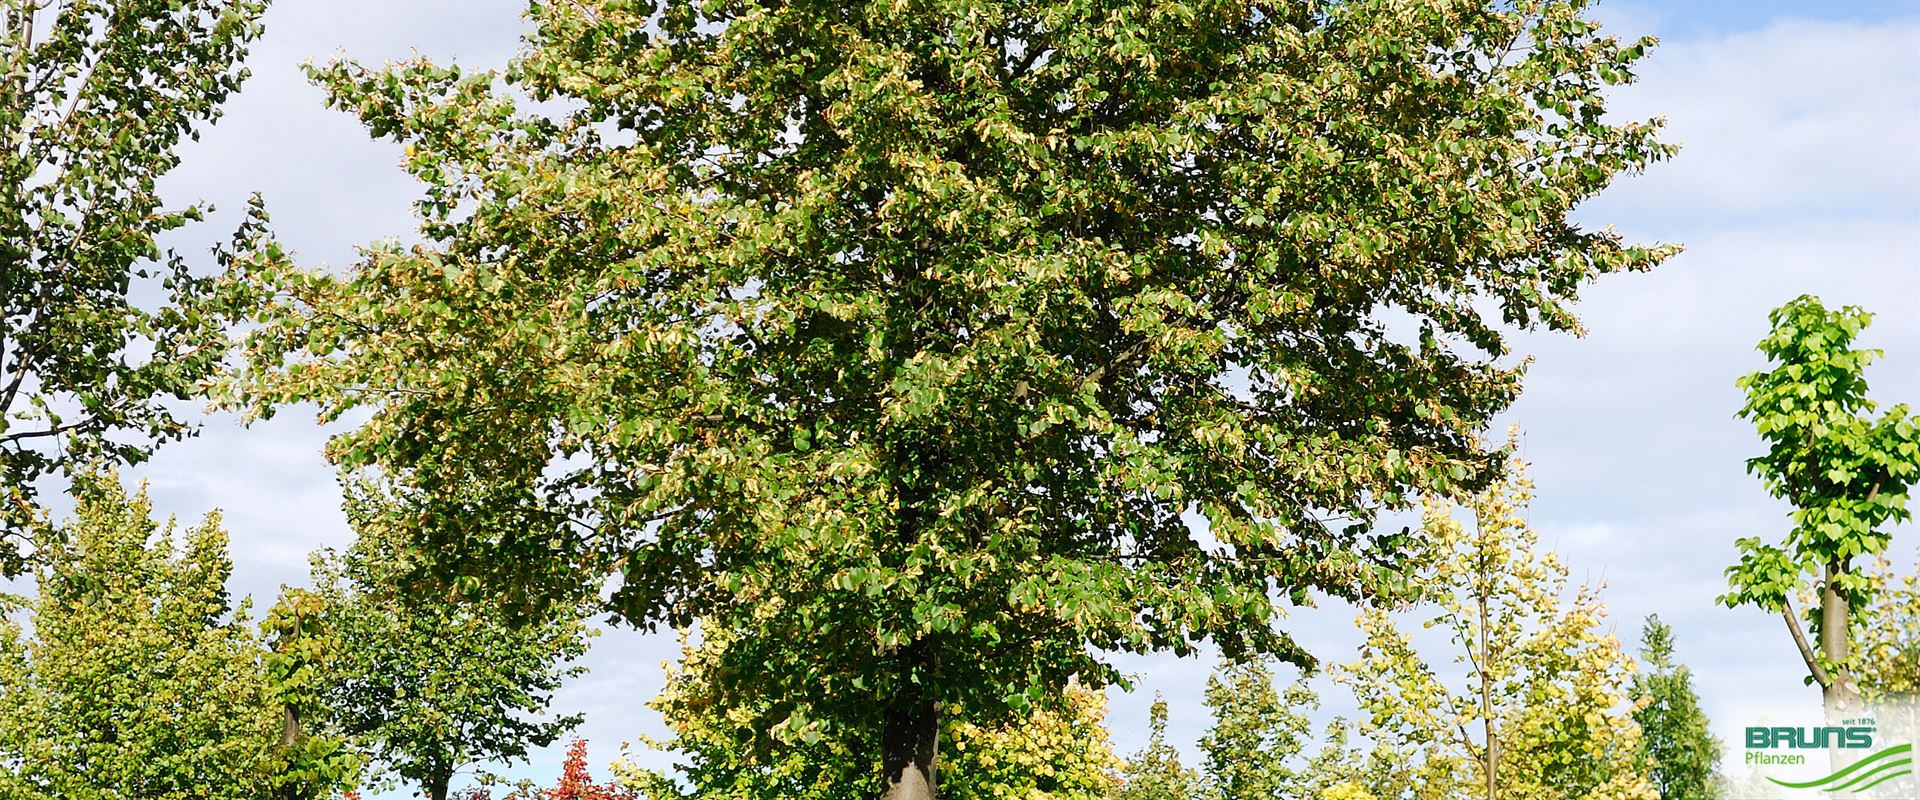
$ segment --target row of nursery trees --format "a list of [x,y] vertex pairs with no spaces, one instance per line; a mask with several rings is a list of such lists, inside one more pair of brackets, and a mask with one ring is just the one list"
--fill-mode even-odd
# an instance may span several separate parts
[[[1686,797],[1710,751],[1678,689],[1638,688],[1589,588],[1565,592],[1565,573],[1519,521],[1528,489],[1515,463],[1483,434],[1521,389],[1514,330],[1580,331],[1571,308],[1592,279],[1653,268],[1678,250],[1575,225],[1569,212],[1613,181],[1673,154],[1654,121],[1616,121],[1605,104],[1653,43],[1606,36],[1581,0],[1138,0],[947,0],[943,2],[532,0],[522,50],[504,72],[471,72],[418,59],[374,69],[343,59],[310,69],[331,103],[397,143],[422,186],[419,245],[375,244],[343,271],[305,266],[278,245],[260,200],[205,270],[162,245],[209,210],[163,204],[157,183],[240,83],[264,0],[0,0],[0,560],[0,573],[36,579],[32,597],[9,599],[0,770],[7,797],[325,797],[381,770],[438,797],[470,761],[512,758],[564,734],[572,718],[539,716],[585,645],[588,616],[689,636],[688,658],[661,701],[685,758],[678,788],[630,774],[637,791],[930,800],[936,793],[1047,791],[1520,797]],[[1920,437],[1905,406],[1875,418],[1852,342],[1867,316],[1804,298],[1778,311],[1744,410],[1771,448],[1750,466],[1796,513],[1783,543],[1744,540],[1727,602],[1779,612],[1836,719],[1912,671],[1910,639],[1869,645],[1858,637],[1913,627],[1869,562],[1884,551],[1916,473]],[[178,534],[114,476],[194,428],[180,402],[199,398],[259,419],[298,404],[353,423],[326,448],[342,471],[358,542],[317,558],[312,587],[285,592],[258,623],[226,594],[225,536],[215,519]],[[1193,653],[1206,644],[1226,657],[1202,781],[1177,768],[1163,742],[1118,771],[1089,735],[1118,654]],[[1301,765],[1296,696],[1271,699],[1263,663],[1318,664],[1280,626],[1286,610],[1330,598],[1358,604],[1367,641],[1355,665],[1333,668],[1365,713]],[[1394,613],[1430,614],[1452,655],[1427,652]],[[1653,634],[1645,678],[1684,683]],[[1418,534],[1375,523],[1424,501],[1428,518]],[[558,791],[616,793],[574,771]],[[47,492],[72,498],[71,521],[48,512]],[[1631,719],[1664,713],[1685,736]]]
[[[75,520],[43,530],[37,597],[23,603],[30,624],[0,627],[0,790],[20,798],[297,798],[400,785],[436,800],[492,797],[489,788],[452,792],[456,776],[483,762],[510,761],[557,740],[581,719],[541,713],[587,646],[586,603],[524,615],[498,605],[410,594],[393,518],[365,511],[378,500],[355,493],[357,542],[347,552],[316,555],[313,588],[289,591],[257,626],[227,596],[226,536],[216,515],[183,532],[154,522],[144,490],[130,495],[108,474],[79,482]],[[1188,769],[1166,736],[1167,703],[1153,704],[1149,747],[1123,760],[1109,747],[1104,694],[1076,685],[1011,722],[983,723],[950,709],[942,730],[944,796],[966,800],[1422,800],[1465,797],[1699,800],[1777,796],[1762,782],[1730,780],[1668,626],[1648,618],[1637,666],[1606,626],[1597,586],[1568,587],[1567,570],[1524,522],[1530,486],[1516,463],[1504,480],[1474,497],[1463,514],[1429,502],[1420,534],[1431,545],[1421,569],[1422,602],[1362,611],[1359,657],[1328,671],[1357,701],[1359,720],[1333,719],[1318,734],[1309,716],[1320,700],[1304,678],[1282,689],[1265,660],[1226,662],[1207,683],[1204,702],[1213,724],[1199,742],[1200,769]],[[754,712],[715,692],[735,638],[717,626],[683,640],[684,656],[655,702],[676,735],[653,745],[679,754],[677,773],[654,773],[617,761],[610,781],[595,783],[577,740],[556,786],[500,789],[525,800],[810,800],[861,796],[874,790],[871,741],[811,736],[787,747],[739,722]],[[1920,577],[1894,578],[1884,561],[1864,576],[1885,588],[1852,632],[1856,682],[1867,697],[1910,694],[1920,653]]]

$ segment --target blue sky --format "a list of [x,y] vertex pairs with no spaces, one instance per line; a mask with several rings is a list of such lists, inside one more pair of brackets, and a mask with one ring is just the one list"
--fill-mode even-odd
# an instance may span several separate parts
[[1647,19],[1653,32],[1663,37],[1684,38],[1708,37],[1763,27],[1784,20],[1816,20],[1857,22],[1871,24],[1920,14],[1920,0],[1837,0],[1830,2],[1815,0],[1669,0],[1665,2],[1600,2],[1600,16],[1623,11]]
[[[1588,224],[1613,224],[1630,238],[1684,242],[1689,250],[1653,274],[1610,278],[1592,289],[1582,306],[1587,338],[1528,336],[1520,348],[1536,357],[1525,396],[1506,419],[1522,426],[1539,491],[1531,519],[1582,579],[1600,581],[1623,638],[1634,637],[1641,617],[1656,610],[1677,629],[1680,657],[1698,672],[1706,707],[1723,732],[1743,723],[1756,707],[1808,702],[1796,657],[1775,616],[1715,606],[1736,536],[1778,536],[1786,514],[1742,469],[1758,440],[1733,414],[1740,398],[1731,381],[1761,364],[1751,345],[1764,333],[1766,310],[1804,291],[1880,313],[1865,342],[1888,352],[1870,378],[1882,399],[1920,399],[1920,2],[1603,2],[1597,14],[1625,35],[1656,32],[1664,42],[1641,70],[1643,81],[1617,95],[1620,114],[1666,117],[1682,155],[1620,185],[1579,213]],[[518,0],[279,0],[252,61],[255,77],[164,186],[176,200],[204,199],[236,211],[251,191],[264,192],[281,237],[308,261],[343,264],[364,241],[411,235],[414,186],[399,170],[397,147],[368,141],[356,121],[325,109],[296,64],[343,51],[370,63],[419,53],[478,66],[499,66],[512,54],[520,28]],[[270,603],[280,584],[304,582],[308,552],[348,541],[331,472],[319,455],[324,433],[298,412],[246,429],[214,416],[199,439],[171,447],[137,474],[152,481],[156,505],[189,519],[221,506],[233,535],[236,590]],[[597,640],[588,675],[562,693],[560,709],[585,711],[595,762],[604,765],[624,741],[663,733],[658,717],[642,705],[660,685],[660,663],[675,656],[672,639],[615,630]],[[1114,744],[1123,754],[1143,746],[1147,706],[1156,690],[1173,702],[1173,735],[1190,747],[1205,722],[1198,702],[1210,661],[1155,658],[1129,662],[1142,676],[1140,692],[1112,696]],[[1304,643],[1330,661],[1350,660],[1354,641],[1346,609],[1328,607],[1296,614],[1291,623]],[[562,750],[553,747],[513,773],[542,777],[556,774]],[[1920,538],[1910,526],[1898,532],[1897,554],[1911,564]]]

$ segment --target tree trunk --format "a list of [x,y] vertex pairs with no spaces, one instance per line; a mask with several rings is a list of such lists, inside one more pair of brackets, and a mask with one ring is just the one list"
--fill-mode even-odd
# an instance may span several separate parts
[[[1859,689],[1848,666],[1850,655],[1850,604],[1846,597],[1834,588],[1834,580],[1847,574],[1848,566],[1844,561],[1827,565],[1820,600],[1820,623],[1819,640],[1822,656],[1831,667],[1828,682],[1821,686],[1825,724],[1830,727],[1842,727],[1861,716],[1864,711],[1864,703]],[[1830,767],[1836,772],[1854,763],[1863,754],[1839,747],[1836,741],[1829,745]],[[1832,796],[1839,798],[1854,797],[1852,792],[1835,792]]]
[[451,771],[437,771],[427,778],[425,788],[429,800],[447,800],[451,778]]
[[1499,758],[1498,735],[1491,700],[1490,655],[1488,643],[1488,627],[1489,621],[1487,591],[1483,585],[1478,601],[1480,659],[1478,663],[1481,681],[1481,696],[1485,742],[1485,756],[1486,800],[1498,800],[1498,774]]
[[929,645],[923,641],[908,646],[900,656],[897,677],[899,684],[886,703],[881,739],[882,763],[885,785],[881,800],[936,800],[936,761],[940,721],[938,704],[930,690],[933,657]]

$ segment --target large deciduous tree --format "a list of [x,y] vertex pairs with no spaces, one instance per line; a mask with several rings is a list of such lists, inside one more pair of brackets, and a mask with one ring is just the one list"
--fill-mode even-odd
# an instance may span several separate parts
[[[1770,313],[1771,330],[1758,346],[1772,365],[1738,380],[1748,398],[1738,415],[1752,422],[1769,449],[1746,463],[1771,494],[1792,504],[1792,528],[1778,546],[1754,537],[1738,539],[1741,561],[1727,570],[1732,590],[1720,599],[1729,606],[1754,605],[1781,615],[1814,683],[1820,687],[1828,720],[1835,723],[1861,710],[1861,690],[1853,667],[1850,628],[1881,587],[1857,570],[1860,560],[1884,552],[1891,538],[1886,526],[1912,517],[1906,506],[1910,486],[1920,477],[1920,419],[1903,403],[1876,417],[1863,371],[1881,352],[1851,347],[1872,316],[1855,306],[1830,311],[1814,296],[1801,296]],[[1811,643],[1791,600],[1804,588],[1819,598],[1805,621],[1815,637]]]
[[548,746],[582,720],[578,715],[547,716],[553,694],[566,679],[584,673],[584,667],[569,664],[587,652],[590,630],[585,620],[592,612],[580,602],[556,603],[529,614],[494,602],[461,600],[410,581],[420,556],[408,549],[405,529],[418,521],[405,507],[395,505],[372,485],[355,488],[349,510],[358,538],[348,550],[316,555],[314,573],[317,623],[335,647],[318,676],[318,696],[326,727],[350,737],[379,767],[416,785],[428,800],[446,800],[456,772],[476,763],[524,759],[531,748]]
[[[1552,552],[1543,552],[1525,517],[1532,489],[1517,461],[1504,479],[1470,500],[1471,528],[1455,517],[1450,505],[1429,500],[1423,530],[1435,553],[1423,576],[1432,602],[1425,609],[1409,609],[1421,626],[1444,635],[1444,644],[1415,639],[1382,607],[1363,610],[1359,624],[1365,637],[1358,660],[1341,667],[1335,677],[1353,687],[1360,706],[1369,716],[1368,732],[1389,744],[1420,751],[1415,799],[1473,797],[1485,800],[1659,800],[1639,752],[1640,732],[1630,715],[1629,676],[1635,665],[1604,625],[1604,613],[1595,588],[1584,586],[1567,597],[1567,570]],[[1428,657],[1433,652],[1447,653],[1446,662]]]
[[1718,800],[1721,742],[1713,736],[1692,684],[1692,673],[1686,666],[1675,663],[1672,629],[1654,616],[1648,616],[1643,629],[1641,650],[1642,670],[1633,677],[1629,695],[1644,699],[1632,716],[1641,729],[1641,748],[1648,761],[1649,775],[1662,800]]
[[262,800],[275,795],[284,765],[278,752],[280,710],[272,701],[257,634],[230,602],[224,585],[232,569],[225,551],[227,538],[214,516],[181,535],[152,521],[145,491],[127,496],[112,475],[82,475],[76,482],[76,521],[40,539],[42,557],[29,631],[10,620],[0,623],[0,796],[30,800],[113,800],[136,797],[163,800]]
[[1315,590],[1354,599],[1391,591],[1404,540],[1368,534],[1376,509],[1482,485],[1502,464],[1475,436],[1519,392],[1521,365],[1505,357],[1511,328],[1579,329],[1569,306],[1594,277],[1655,266],[1674,248],[1634,246],[1568,219],[1579,202],[1668,153],[1651,124],[1605,117],[1607,85],[1627,80],[1649,43],[1603,36],[1582,0],[1122,1],[789,2],[533,2],[523,53],[503,75],[412,62],[374,71],[345,61],[315,70],[335,104],[408,148],[407,167],[423,181],[421,246],[380,245],[344,274],[256,262],[266,312],[252,344],[254,410],[310,399],[330,418],[364,408],[371,417],[330,446],[344,468],[378,468],[434,506],[433,519],[493,521],[421,531],[441,575],[542,590],[614,572],[613,609],[643,628],[707,619],[744,633],[728,648],[727,693],[768,697],[757,730],[875,741],[890,799],[931,797],[942,706],[989,716],[1118,677],[1103,653],[1219,648],[1308,660],[1277,625],[1277,605]]
[[[190,427],[165,401],[193,396],[221,364],[227,335],[213,276],[194,272],[182,258],[161,249],[158,238],[204,216],[206,206],[164,207],[155,183],[178,164],[177,146],[218,115],[220,103],[243,81],[245,49],[259,33],[265,0],[0,0],[0,257],[0,575],[18,575],[33,510],[35,482],[47,475],[67,476],[102,460],[131,464],[147,456],[155,444],[185,435]],[[242,250],[258,245],[264,218],[257,206],[235,240]]]

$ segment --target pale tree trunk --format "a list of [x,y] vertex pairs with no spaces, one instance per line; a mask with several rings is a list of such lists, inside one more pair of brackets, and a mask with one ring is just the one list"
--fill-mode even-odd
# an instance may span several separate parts
[[1499,750],[1496,726],[1492,708],[1488,634],[1488,619],[1487,598],[1484,591],[1478,599],[1479,623],[1479,638],[1481,682],[1481,693],[1486,761],[1485,767],[1486,791],[1485,800],[1498,800],[1498,780]]
[[[1864,711],[1861,693],[1848,666],[1850,655],[1850,604],[1846,597],[1834,588],[1834,581],[1848,572],[1848,563],[1842,561],[1827,565],[1820,601],[1820,650],[1827,663],[1834,665],[1822,687],[1825,725],[1836,727],[1843,726],[1847,721],[1859,718]],[[1837,742],[1829,742],[1830,769],[1837,771],[1853,764],[1864,754],[1839,747]],[[1855,797],[1853,792],[1833,792],[1832,796],[1838,798]]]

